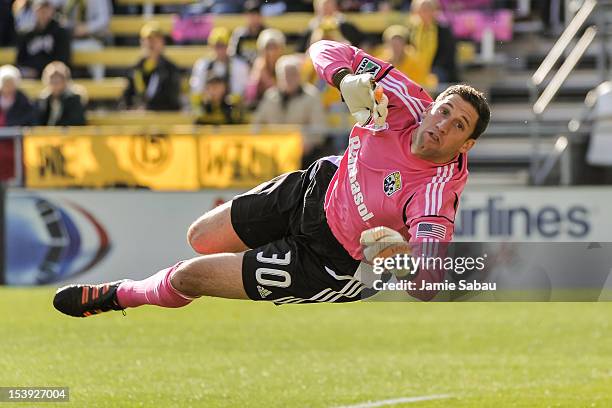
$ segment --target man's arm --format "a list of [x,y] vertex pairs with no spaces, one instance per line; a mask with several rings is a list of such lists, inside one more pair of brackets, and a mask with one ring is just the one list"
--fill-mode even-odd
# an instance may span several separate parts
[[[355,47],[345,44],[332,41],[319,41],[310,47],[309,52],[317,74],[331,85],[341,90],[344,99],[353,115],[359,120],[355,112],[360,109],[371,109],[364,103],[367,102],[365,86],[362,92],[363,101],[358,97],[353,101],[350,94],[341,88],[342,82],[348,83],[347,78],[361,75],[365,73],[370,74],[373,80],[384,88],[384,94],[391,115],[386,119],[390,128],[401,129],[420,121],[422,113],[432,101],[426,91],[388,63],[374,57]],[[351,102],[360,103],[365,106],[351,106]],[[398,114],[392,114],[397,110]]]
[[[445,269],[438,267],[441,263],[433,261],[436,259],[443,259],[446,255],[448,244],[452,241],[454,230],[454,223],[443,217],[427,217],[425,216],[412,220],[407,224],[410,236],[409,245],[412,251],[412,257],[422,257],[422,265],[410,279],[420,288],[423,282],[432,283],[442,282],[445,277]],[[410,295],[421,300],[429,301],[438,293],[435,291],[415,290],[417,291],[407,291]]]
[[377,125],[383,125],[386,119],[388,99],[383,95],[377,100],[374,93],[375,81],[384,76],[383,66],[387,69],[391,69],[391,65],[378,61],[374,62],[373,58],[357,48],[342,43],[331,41],[319,41],[310,47],[309,52],[316,72],[330,84],[340,90],[344,101],[353,115],[360,125],[367,125],[373,117]]

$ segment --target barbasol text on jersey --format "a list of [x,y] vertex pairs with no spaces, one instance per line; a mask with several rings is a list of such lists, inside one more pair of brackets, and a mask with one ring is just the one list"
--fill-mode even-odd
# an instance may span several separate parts
[[357,168],[356,163],[361,145],[359,137],[355,136],[349,139],[349,144],[348,169],[349,179],[351,186],[351,191],[354,202],[363,221],[367,221],[375,215],[369,211],[364,201],[364,197],[359,183],[357,180]]

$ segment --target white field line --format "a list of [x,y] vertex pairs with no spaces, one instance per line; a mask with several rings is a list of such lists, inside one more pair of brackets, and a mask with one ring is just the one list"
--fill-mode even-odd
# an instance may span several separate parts
[[433,400],[451,398],[451,395],[442,394],[440,395],[421,396],[411,397],[402,397],[398,398],[375,401],[366,402],[353,405],[341,406],[334,408],[374,408],[399,404],[406,403],[410,403]]

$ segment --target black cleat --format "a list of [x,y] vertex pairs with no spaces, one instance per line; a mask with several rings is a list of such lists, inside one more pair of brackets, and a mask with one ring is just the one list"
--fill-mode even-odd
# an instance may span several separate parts
[[53,300],[53,304],[56,309],[64,314],[76,317],[85,317],[113,310],[125,310],[118,303],[116,293],[119,284],[127,280],[122,280],[96,285],[70,285],[58,289]]

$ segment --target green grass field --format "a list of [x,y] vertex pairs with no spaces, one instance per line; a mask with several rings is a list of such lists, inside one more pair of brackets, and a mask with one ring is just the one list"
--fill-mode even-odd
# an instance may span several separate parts
[[[279,307],[265,303],[203,299],[179,311],[145,307],[128,311],[127,317],[115,313],[84,319],[65,318],[51,307],[52,289],[0,289],[0,386],[70,386],[71,403],[42,404],[38,406],[81,407],[334,407],[397,398],[449,393],[450,398],[393,406],[422,407],[612,407],[612,303],[444,303],[428,304],[406,303],[358,303],[343,305],[300,305]],[[0,403],[0,407],[28,405]]]

